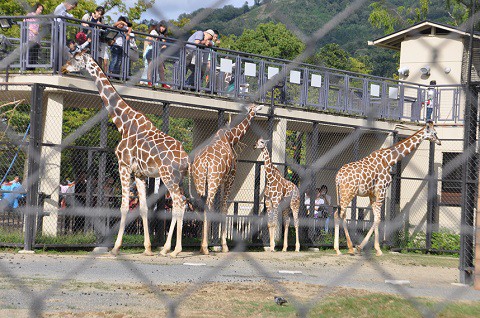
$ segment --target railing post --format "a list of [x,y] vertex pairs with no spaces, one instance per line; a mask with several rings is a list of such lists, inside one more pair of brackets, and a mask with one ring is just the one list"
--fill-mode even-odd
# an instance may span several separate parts
[[43,116],[43,107],[42,103],[44,87],[38,83],[34,83],[32,89],[30,120],[30,139],[28,147],[28,160],[26,205],[25,218],[24,249],[26,251],[31,251],[33,246],[34,240],[35,219],[39,209],[39,179],[41,151],[41,133],[42,129],[41,125]]

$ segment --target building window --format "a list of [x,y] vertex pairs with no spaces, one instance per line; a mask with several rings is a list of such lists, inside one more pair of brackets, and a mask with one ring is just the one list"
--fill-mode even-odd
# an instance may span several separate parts
[[[442,160],[442,175],[441,198],[441,204],[447,205],[460,206],[461,202],[462,190],[462,174],[463,162],[460,157],[463,153],[449,152],[444,152]],[[475,162],[475,167],[471,173],[469,177],[470,180],[477,180],[477,171],[478,153]]]

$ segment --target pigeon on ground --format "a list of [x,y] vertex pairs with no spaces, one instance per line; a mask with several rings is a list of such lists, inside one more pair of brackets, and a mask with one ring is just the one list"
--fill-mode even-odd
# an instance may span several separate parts
[[274,300],[276,303],[277,304],[281,306],[286,303],[287,303],[287,300],[282,297],[278,296],[274,296]]

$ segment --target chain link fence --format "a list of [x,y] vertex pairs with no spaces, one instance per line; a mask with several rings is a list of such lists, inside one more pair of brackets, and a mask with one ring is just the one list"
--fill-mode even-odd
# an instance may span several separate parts
[[[332,248],[334,215],[336,209],[335,174],[344,164],[360,159],[378,149],[389,147],[416,132],[398,124],[383,124],[373,118],[406,119],[413,122],[426,118],[420,111],[425,88],[402,86],[386,81],[326,73],[311,74],[293,63],[289,64],[271,60],[260,64],[257,58],[237,57],[230,74],[215,71],[232,56],[231,52],[215,51],[209,76],[211,81],[205,81],[200,64],[195,66],[197,74],[193,85],[184,84],[186,69],[183,53],[172,52],[179,45],[167,43],[166,57],[147,67],[142,59],[131,61],[129,56],[117,75],[130,84],[138,81],[218,94],[214,98],[223,102],[230,96],[240,103],[252,100],[265,102],[269,109],[259,114],[235,151],[238,155],[236,180],[230,198],[226,225],[228,242],[234,251],[245,251],[247,247],[269,246],[264,193],[265,185],[264,165],[260,152],[252,149],[258,137],[269,139],[271,159],[285,178],[300,188],[300,243],[303,248]],[[2,83],[0,93],[0,131],[2,194],[0,217],[0,245],[33,248],[46,247],[111,247],[119,226],[121,197],[121,188],[115,149],[121,137],[116,127],[109,119],[97,91],[43,84],[20,84]],[[437,126],[442,145],[438,146],[425,142],[412,154],[392,168],[393,181],[381,213],[380,243],[394,251],[410,250],[434,253],[460,254],[460,277],[467,283],[473,272],[473,225],[477,194],[477,95],[461,86],[438,91],[437,101],[450,105],[464,100],[471,113],[463,113],[453,104],[452,111],[442,111],[434,115],[436,120],[454,123],[465,120],[465,132],[446,124]],[[135,98],[124,86],[119,91],[131,107],[142,112],[156,127],[180,141],[190,155],[221,128],[245,116],[240,107],[198,106],[195,101],[176,103],[155,94]],[[150,178],[148,182],[149,224],[153,247],[163,247],[171,219],[172,202],[160,179]],[[354,245],[359,244],[374,221],[368,198],[356,198],[347,209],[347,222]],[[188,176],[181,185],[186,196],[183,246],[199,247],[203,219],[201,208],[189,203],[190,189]],[[143,226],[138,210],[138,194],[132,178],[124,246],[141,246],[143,242]],[[214,212],[209,232],[210,246],[220,245],[221,218]],[[75,34],[79,23],[61,24],[52,21],[50,37],[45,35],[44,42],[57,41],[54,29],[60,27],[69,34]],[[19,57],[10,51],[11,67],[22,71],[32,65],[22,52]],[[366,2],[356,1],[330,21],[335,27],[349,14]],[[429,311],[411,299],[408,291],[400,288],[400,292],[415,308],[429,316],[441,310],[441,305]],[[183,293],[178,297],[186,298],[216,275],[217,269],[203,275],[192,290]],[[179,303],[157,290],[171,317],[176,315]],[[296,71],[320,80],[319,85],[296,86],[297,75]],[[65,57],[53,56],[39,59],[55,72]],[[278,290],[284,291],[260,264],[253,262],[256,269]],[[149,284],[145,274],[132,262],[127,264],[130,269],[144,284]],[[313,115],[320,110],[334,115],[346,114],[341,121]],[[322,186],[326,187],[331,202],[315,201]],[[328,31],[331,24],[317,31],[307,42],[312,44]],[[34,302],[30,308],[32,315],[42,315],[44,306]],[[309,304],[297,307],[297,314],[305,316],[311,308]],[[300,105],[302,113],[299,117],[294,111],[283,105]],[[292,226],[289,231],[289,249],[295,244]],[[19,176],[21,187],[12,190],[14,176]],[[96,27],[88,26],[93,38],[101,36]],[[283,231],[281,218],[276,236],[281,241]],[[375,265],[378,272],[387,277],[381,265]],[[234,255],[224,259],[225,265],[233,261]],[[147,36],[139,34],[136,41],[145,41]],[[282,76],[267,75],[277,69]],[[85,261],[82,265],[96,262],[93,258]],[[364,95],[373,89],[379,94]],[[153,52],[161,51],[157,42]],[[453,300],[461,300],[461,292]]]

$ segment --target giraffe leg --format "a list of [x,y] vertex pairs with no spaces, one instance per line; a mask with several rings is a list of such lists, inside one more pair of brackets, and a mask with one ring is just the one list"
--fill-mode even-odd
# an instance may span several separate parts
[[140,213],[142,220],[144,232],[144,246],[145,248],[144,255],[150,256],[154,255],[151,249],[151,243],[149,234],[148,221],[148,209],[146,197],[146,187],[145,182],[143,179],[136,177],[135,179],[139,197],[139,207]]
[[344,218],[343,217],[342,222],[343,228],[345,233],[346,239],[347,240],[348,254],[352,255],[356,254],[355,253],[353,246],[348,230],[347,225]]
[[283,237],[284,237],[283,247],[282,251],[285,252],[287,251],[288,245],[288,231],[290,223],[289,210],[287,208],[283,214],[284,224],[284,233]]
[[121,214],[121,218],[118,232],[116,241],[114,246],[111,252],[114,255],[118,255],[120,248],[122,244],[122,240],[126,224],[127,212],[128,214],[129,199],[130,191],[129,193],[130,183],[130,179],[131,171],[125,166],[121,165],[119,168],[119,172],[121,179],[122,193]]
[[[341,255],[342,254],[339,249],[339,226],[340,220],[339,213],[338,209],[334,214],[334,222],[335,226],[334,231],[334,250],[336,251],[337,255]],[[339,207],[340,210],[343,208]]]
[[169,230],[166,241],[161,251],[160,252],[161,255],[166,256],[169,251],[170,251],[174,228],[175,228],[176,220],[173,216],[172,216],[171,222]]
[[269,224],[268,227],[269,232],[270,246],[270,252],[275,252],[275,238],[276,224]]
[[275,252],[275,236],[278,218],[278,208],[279,202],[272,202],[272,208],[268,216],[269,238],[270,236],[270,250],[271,252]]
[[374,214],[374,221],[372,225],[367,234],[361,243],[357,248],[358,251],[361,251],[368,242],[373,232],[375,232],[375,241],[374,246],[376,250],[376,254],[377,256],[381,256],[383,254],[380,248],[378,240],[379,240],[378,235],[378,226],[380,222],[380,218],[381,208],[383,202],[378,202],[378,201],[371,205],[372,206]]
[[209,224],[207,214],[208,214],[210,210],[207,204],[204,213],[203,229],[202,234],[202,241],[200,251],[201,254],[205,255],[209,255],[208,244],[208,236]]
[[298,190],[298,188],[292,198],[290,205],[292,211],[294,224],[295,229],[296,237],[295,251],[298,252],[300,251],[300,246],[299,235],[298,231],[299,227],[298,215],[300,203],[300,199],[299,195]]
[[227,201],[231,193],[236,173],[236,162],[235,159],[232,163],[232,167],[230,173],[227,177],[226,181],[224,185],[224,189],[222,199],[222,218],[221,222],[222,226],[222,236],[221,234],[222,251],[225,253],[229,251],[226,238],[227,227],[226,226],[226,215],[228,214],[228,210]]
[[173,191],[172,196],[173,203],[172,214],[172,218],[176,220],[177,226],[177,234],[176,243],[174,251],[169,255],[172,257],[176,257],[182,250],[182,236],[183,224],[184,206],[184,202],[178,186],[175,186],[176,190]]
[[208,220],[210,216],[209,213],[215,213],[214,208],[214,202],[215,196],[220,186],[220,181],[221,179],[218,173],[211,173],[207,176],[208,180],[208,186],[206,204],[206,208],[204,216],[204,220],[202,240],[200,252],[202,254],[207,255],[209,254],[208,247],[208,240],[209,226],[210,222]]

